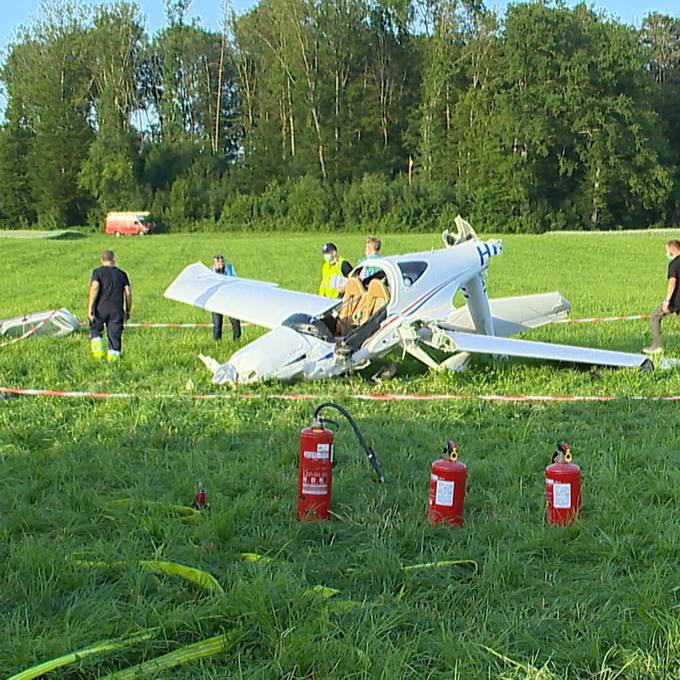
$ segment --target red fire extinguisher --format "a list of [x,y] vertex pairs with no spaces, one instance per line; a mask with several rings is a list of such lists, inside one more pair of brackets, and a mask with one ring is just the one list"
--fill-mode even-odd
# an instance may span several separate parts
[[298,520],[327,520],[329,516],[332,489],[333,449],[334,433],[325,427],[325,423],[339,424],[319,416],[321,410],[328,407],[336,409],[349,421],[378,476],[379,482],[384,482],[384,477],[373,449],[369,446],[351,415],[340,405],[329,402],[319,405],[315,412],[311,425],[300,432],[297,517]]
[[193,508],[199,511],[201,511],[207,508],[207,490],[200,481],[193,505]]
[[572,525],[574,520],[579,515],[581,508],[581,474],[579,466],[571,462],[572,454],[569,445],[564,441],[560,441],[552,458],[552,464],[546,467],[545,472],[547,507],[547,520],[549,524],[564,526]]
[[428,509],[428,518],[431,526],[442,522],[462,527],[463,521],[465,486],[467,478],[467,465],[457,460],[458,450],[455,441],[449,441],[443,451],[444,458],[434,461],[431,470]]
[[320,420],[314,419],[310,427],[303,429],[300,434],[299,464],[297,520],[328,519],[331,498],[333,453],[333,432],[325,428]]

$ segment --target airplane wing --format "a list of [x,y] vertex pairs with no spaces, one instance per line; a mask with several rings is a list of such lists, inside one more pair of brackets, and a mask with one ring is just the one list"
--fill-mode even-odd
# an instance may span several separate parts
[[306,293],[282,289],[276,284],[216,274],[201,263],[197,262],[186,267],[164,292],[165,297],[267,328],[274,328],[294,313],[301,313],[313,316],[319,315],[337,305],[339,300]]
[[[495,335],[504,337],[530,330],[566,318],[570,308],[569,303],[557,292],[501,298],[493,298],[489,300],[489,304]],[[467,305],[455,310],[446,320],[448,325],[460,331],[474,333],[475,328]]]
[[528,358],[534,358],[605,366],[622,367],[634,367],[644,369],[650,369],[652,365],[651,361],[644,355],[541,342],[523,340],[466,333],[450,330],[440,325],[439,330],[445,333],[459,351],[477,353],[514,356]]

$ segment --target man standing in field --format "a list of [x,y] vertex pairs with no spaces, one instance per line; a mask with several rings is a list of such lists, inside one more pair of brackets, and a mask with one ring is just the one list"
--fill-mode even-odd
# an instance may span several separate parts
[[102,334],[105,325],[108,338],[108,352],[106,356],[108,361],[115,361],[119,359],[121,352],[121,345],[124,322],[129,320],[132,302],[130,283],[127,274],[116,266],[114,251],[106,250],[101,255],[101,266],[94,270],[91,277],[88,302],[88,318],[90,322],[91,351],[94,358],[99,358],[105,357]]
[[332,243],[326,243],[322,249],[323,256],[325,260],[321,271],[321,283],[319,289],[318,294],[329,298],[339,298],[343,293],[346,283],[347,277],[352,269],[352,265],[344,258],[338,257],[337,247]]
[[661,319],[674,313],[680,326],[680,240],[669,240],[666,244],[666,253],[669,263],[667,277],[668,281],[666,294],[665,298],[651,315],[651,328],[652,340],[651,345],[641,350],[647,354],[656,354],[662,352]]
[[[226,263],[225,258],[221,255],[215,255],[213,259],[212,271],[223,276],[236,276],[235,269],[231,263]],[[213,329],[213,338],[217,341],[221,340],[223,327],[223,315],[216,313],[212,313]],[[232,337],[233,341],[238,341],[241,336],[241,325],[239,320],[234,318],[230,318],[232,330]]]

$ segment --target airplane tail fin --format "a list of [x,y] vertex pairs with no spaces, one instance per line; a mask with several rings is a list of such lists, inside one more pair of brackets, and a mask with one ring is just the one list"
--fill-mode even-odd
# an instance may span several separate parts
[[456,234],[451,234],[447,228],[442,234],[442,238],[446,247],[451,247],[472,239],[476,239],[477,235],[471,225],[459,215],[454,220],[456,227]]

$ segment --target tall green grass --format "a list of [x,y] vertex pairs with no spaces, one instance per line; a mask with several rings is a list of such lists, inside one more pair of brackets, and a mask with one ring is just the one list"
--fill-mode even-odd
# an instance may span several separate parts
[[[1,677],[103,640],[124,639],[158,629],[153,639],[60,669],[55,678],[98,677],[140,664],[216,635],[238,631],[237,641],[224,652],[148,678],[513,678],[672,679],[680,676],[680,459],[676,404],[627,400],[605,403],[540,404],[436,403],[363,403],[349,398],[357,391],[646,395],[680,393],[679,372],[594,371],[529,362],[494,363],[478,359],[465,375],[433,374],[409,360],[395,379],[374,387],[369,372],[326,383],[251,387],[252,400],[192,401],[185,385],[190,378],[199,392],[217,391],[196,356],[200,351],[224,359],[236,348],[230,341],[215,344],[206,330],[126,331],[123,362],[109,367],[89,359],[86,337],[33,338],[0,351],[1,385],[111,391],[187,393],[187,398],[106,401],[24,397],[0,401],[0,632]],[[505,255],[492,264],[488,285],[494,296],[558,290],[572,301],[575,316],[648,312],[664,293],[663,237],[549,237],[507,237]],[[223,252],[242,274],[312,291],[318,283],[321,239],[315,237],[181,236],[115,240],[121,266],[129,272],[135,296],[134,321],[206,321],[206,313],[165,300],[161,293],[184,264]],[[92,237],[74,242],[4,243],[0,252],[1,318],[62,305],[83,316],[89,271],[110,239]],[[321,525],[295,522],[298,431],[310,421],[313,403],[275,401],[267,396],[280,391],[305,391],[338,400],[352,411],[380,457],[388,482],[378,486],[348,427],[338,430],[332,521]],[[449,437],[457,438],[470,475],[463,529],[429,528],[425,517],[430,464]],[[558,438],[568,439],[583,470],[584,506],[582,520],[569,530],[545,525],[543,469]],[[602,326],[562,326],[537,330],[532,337],[634,351],[647,341],[647,324],[633,322]],[[224,593],[142,568],[145,560],[177,562],[213,574]],[[165,504],[190,505],[199,480],[207,486],[210,509],[196,521],[168,511]],[[386,253],[430,248],[437,240],[423,235],[385,237]],[[477,561],[478,571],[459,565],[404,572],[405,564],[464,559]],[[362,235],[337,237],[342,253],[356,260],[362,249]],[[668,322],[666,334],[669,353],[679,355],[680,333]],[[122,563],[116,570],[82,569],[82,560]],[[257,552],[273,559],[256,562],[240,560],[241,552]],[[311,588],[317,584],[340,590],[330,600]],[[124,507],[110,503],[121,497],[133,500]],[[246,341],[261,332],[249,326]]]

